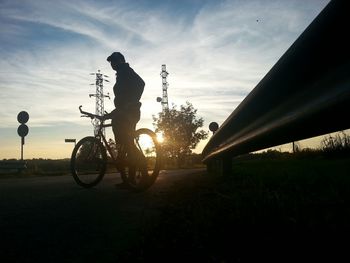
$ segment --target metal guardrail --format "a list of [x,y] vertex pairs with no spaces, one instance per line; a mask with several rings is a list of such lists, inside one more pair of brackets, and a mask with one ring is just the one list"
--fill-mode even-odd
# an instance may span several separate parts
[[350,12],[350,1],[344,0],[333,0],[328,4],[258,84],[232,113],[211,138],[202,152],[203,162],[207,164],[214,160],[221,160],[231,158],[238,155],[324,134],[350,128],[350,40],[348,34],[350,26],[350,20],[348,16]]

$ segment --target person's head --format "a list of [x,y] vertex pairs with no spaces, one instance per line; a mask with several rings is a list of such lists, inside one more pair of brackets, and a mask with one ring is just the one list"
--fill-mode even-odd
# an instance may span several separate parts
[[110,62],[111,66],[114,70],[117,70],[117,65],[124,63],[125,63],[125,59],[123,55],[119,52],[113,52],[107,59],[108,62]]

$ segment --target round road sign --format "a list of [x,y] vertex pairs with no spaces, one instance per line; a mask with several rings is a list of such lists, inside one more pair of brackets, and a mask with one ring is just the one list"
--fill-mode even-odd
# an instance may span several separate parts
[[213,133],[217,131],[219,127],[218,123],[214,122],[211,122],[209,125],[210,132],[211,130]]
[[19,136],[24,137],[28,134],[29,130],[28,126],[24,124],[22,124],[18,127],[17,131]]
[[26,123],[29,119],[29,115],[26,111],[22,111],[18,114],[17,118],[18,122],[22,124]]

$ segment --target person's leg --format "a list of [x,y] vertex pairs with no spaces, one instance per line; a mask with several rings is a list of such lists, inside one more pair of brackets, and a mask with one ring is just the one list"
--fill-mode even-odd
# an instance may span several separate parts
[[146,159],[137,147],[134,140],[136,125],[140,118],[140,110],[132,112],[120,112],[113,117],[112,122],[112,126],[116,141],[117,142],[123,145],[127,157],[126,161],[129,168],[129,172],[128,176],[131,181],[135,179],[136,169],[141,170],[143,174],[147,173],[147,163]]
[[136,165],[142,160],[143,156],[139,149],[138,148],[135,141],[135,133],[136,123],[134,122],[129,122],[124,125],[123,140],[125,142],[125,146],[127,154],[128,154],[128,158],[131,163]]
[[[123,118],[124,115],[119,111],[115,110],[113,111],[112,120],[112,128],[114,135],[116,144],[119,146],[117,158],[116,162],[117,168],[120,172],[125,167],[126,163],[126,147],[124,143],[125,141],[125,135],[123,132],[123,125],[125,121]],[[116,184],[116,187],[121,188],[123,189],[128,187],[126,182],[123,181],[122,183]]]
[[138,147],[135,140],[135,135],[136,125],[140,119],[140,110],[138,109],[133,109],[135,110],[129,112],[128,115],[127,120],[124,127],[126,133],[125,135],[126,149],[128,153],[129,161],[133,167],[134,167],[143,174],[147,173],[147,161],[145,157]]
[[[112,121],[111,121],[113,133],[115,138],[115,143],[120,146],[119,149],[124,151],[126,151],[121,148],[124,148],[122,144],[123,144],[124,137],[122,132],[123,130],[123,125],[124,121],[123,119],[123,115],[120,111],[114,110],[112,113],[114,114],[111,116]],[[119,152],[118,153],[118,158],[122,157],[123,154]]]

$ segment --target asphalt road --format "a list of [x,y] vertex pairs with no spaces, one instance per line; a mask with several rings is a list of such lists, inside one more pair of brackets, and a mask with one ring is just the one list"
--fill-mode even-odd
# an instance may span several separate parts
[[133,246],[142,239],[144,234],[156,224],[160,214],[160,208],[164,205],[162,198],[175,182],[202,171],[196,170],[162,171],[154,186],[144,193],[132,193],[126,190],[116,188],[114,184],[121,183],[118,175],[106,175],[99,185],[91,189],[84,189],[75,184],[71,176],[17,178],[4,178],[0,180],[0,262],[118,262],[118,253]]

